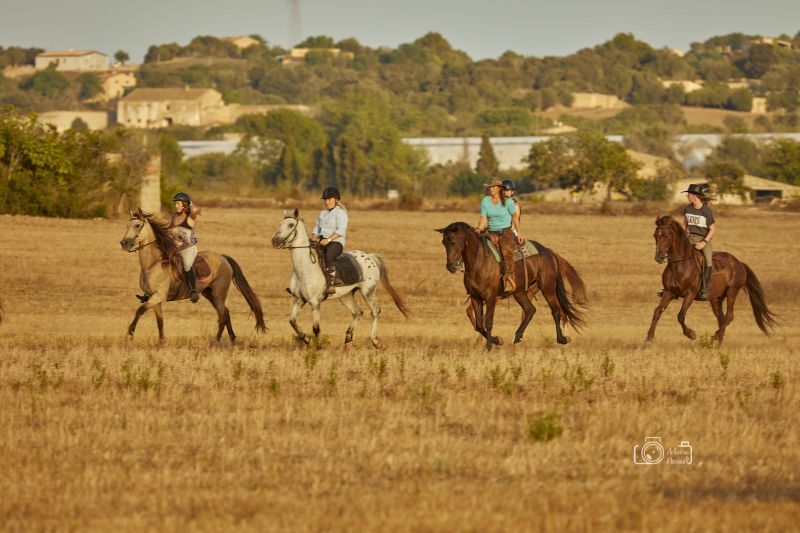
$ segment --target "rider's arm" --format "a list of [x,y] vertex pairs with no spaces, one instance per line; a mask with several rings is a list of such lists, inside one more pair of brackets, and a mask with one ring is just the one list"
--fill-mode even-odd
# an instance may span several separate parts
[[717,224],[713,223],[709,226],[709,231],[707,235],[703,239],[707,242],[711,241],[712,238],[716,231],[716,225]]
[[488,224],[488,220],[487,216],[483,215],[482,215],[479,220],[478,224],[476,228],[478,230],[484,230],[487,228]]
[[516,229],[517,233],[517,238],[522,241],[522,236],[521,232],[519,212],[516,209],[514,213],[512,216],[512,226]]

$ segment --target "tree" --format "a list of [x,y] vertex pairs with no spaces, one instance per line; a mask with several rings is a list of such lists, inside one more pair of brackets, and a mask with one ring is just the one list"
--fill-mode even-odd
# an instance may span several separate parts
[[103,91],[102,83],[96,75],[88,73],[84,73],[79,76],[77,80],[79,83],[79,93],[78,95],[81,100],[86,100],[91,98]]
[[124,65],[130,58],[129,54],[126,51],[122,50],[118,50],[114,55],[114,57],[119,63]]
[[718,193],[723,194],[735,194],[743,197],[747,194],[748,190],[744,183],[744,179],[745,170],[738,164],[734,162],[711,162],[703,166],[703,173],[708,182],[714,185]]
[[47,69],[39,71],[30,78],[23,82],[21,86],[24,90],[32,90],[46,97],[53,97],[64,93],[69,85],[69,81],[62,73],[57,71],[55,65],[51,64]]
[[72,122],[70,128],[72,130],[84,132],[89,130],[89,125],[79,117],[76,117]]
[[747,172],[754,175],[762,175],[762,169],[759,151],[759,147],[751,140],[743,136],[725,135],[709,157],[707,161],[711,163],[720,163],[725,162],[738,164]]
[[737,64],[748,78],[760,78],[769,70],[772,65],[776,64],[779,60],[777,53],[774,46],[770,44],[753,44],[749,49],[746,56],[741,60],[737,61]]
[[800,142],[785,138],[777,138],[765,146],[762,156],[765,177],[794,185],[800,184]]
[[497,177],[499,170],[499,164],[495,154],[488,135],[484,134],[481,138],[481,144],[479,152],[479,155],[476,166],[476,172],[487,177]]

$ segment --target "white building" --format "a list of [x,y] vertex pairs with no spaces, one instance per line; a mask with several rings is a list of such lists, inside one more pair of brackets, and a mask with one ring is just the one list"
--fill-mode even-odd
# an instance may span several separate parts
[[108,57],[104,54],[91,50],[68,50],[64,51],[49,51],[38,54],[35,59],[35,68],[38,70],[44,70],[54,63],[56,70],[63,71],[101,71],[108,70],[109,66]]

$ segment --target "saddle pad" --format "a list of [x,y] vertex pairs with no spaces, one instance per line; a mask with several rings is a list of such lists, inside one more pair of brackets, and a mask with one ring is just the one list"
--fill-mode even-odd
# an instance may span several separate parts
[[[524,247],[515,246],[514,251],[514,260],[518,261],[522,260],[526,257],[539,254],[538,250],[532,241],[526,240]],[[491,240],[487,238],[485,241],[487,247],[494,257],[497,262],[502,262],[502,257],[498,249],[494,245]]]
[[345,252],[335,259],[336,276],[335,285],[341,285],[343,286],[352,285],[363,281],[361,267],[352,254]]
[[[210,266],[203,255],[199,254],[195,257],[194,266],[197,285],[203,284],[209,281],[211,274],[211,270]],[[181,267],[175,278],[178,282],[183,283],[185,282],[185,273],[182,268],[182,263],[180,263]]]

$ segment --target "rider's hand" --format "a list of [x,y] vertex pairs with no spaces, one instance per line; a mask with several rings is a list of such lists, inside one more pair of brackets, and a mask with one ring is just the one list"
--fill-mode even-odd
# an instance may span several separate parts
[[524,238],[520,235],[517,235],[516,240],[518,245],[523,245],[525,242]]
[[328,239],[326,238],[319,241],[319,244],[323,246],[325,246],[330,243],[330,239]]
[[697,250],[701,250],[705,247],[706,243],[702,241],[699,242],[694,245]]
[[476,227],[475,226],[474,231],[479,234],[484,230],[482,228]]

